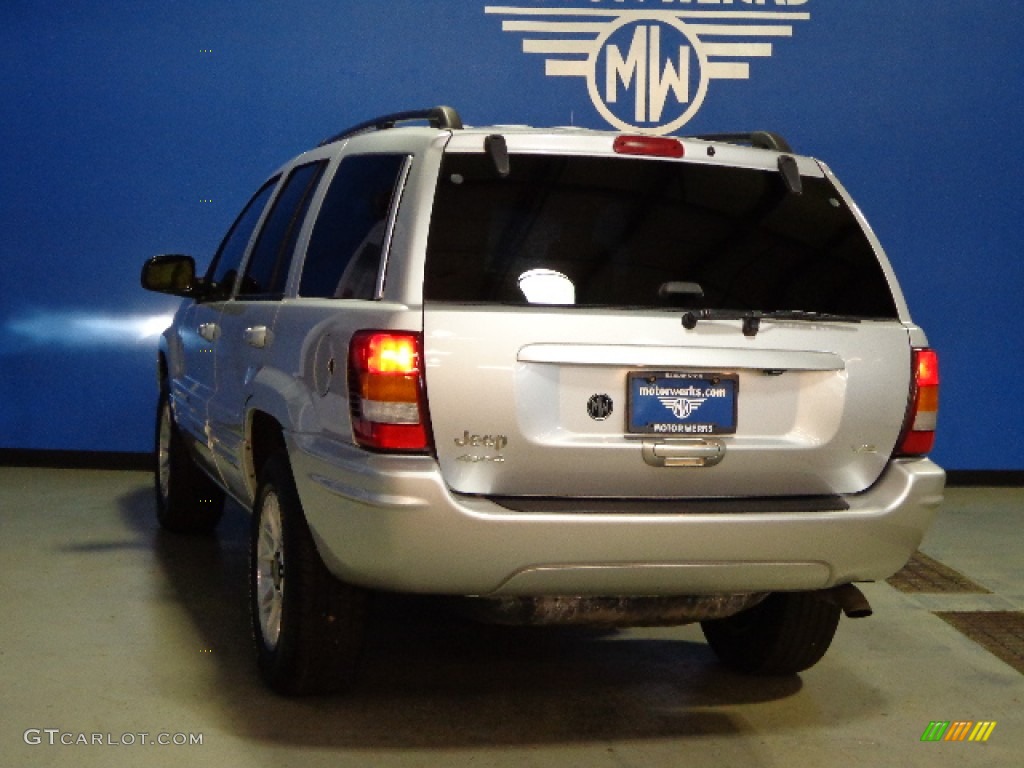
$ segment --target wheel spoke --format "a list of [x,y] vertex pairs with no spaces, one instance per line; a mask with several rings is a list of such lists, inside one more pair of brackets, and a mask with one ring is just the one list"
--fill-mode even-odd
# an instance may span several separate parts
[[256,585],[257,607],[260,627],[264,642],[271,648],[276,647],[280,633],[283,604],[284,576],[284,553],[280,503],[276,494],[271,491],[265,497],[260,511],[259,530],[256,546]]
[[169,496],[169,491],[171,468],[171,432],[172,428],[171,421],[170,406],[166,403],[161,412],[158,442],[158,480],[160,496],[166,501]]

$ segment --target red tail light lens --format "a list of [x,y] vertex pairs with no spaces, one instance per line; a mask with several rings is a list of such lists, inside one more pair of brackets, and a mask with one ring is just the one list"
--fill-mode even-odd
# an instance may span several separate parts
[[937,353],[931,349],[914,349],[913,354],[913,374],[907,415],[900,440],[897,446],[896,454],[902,456],[915,456],[929,453],[934,445],[939,395],[939,370]]
[[678,139],[667,137],[643,136],[618,136],[613,143],[613,151],[619,154],[675,158],[683,158],[685,151],[683,144]]
[[430,448],[425,416],[426,411],[421,366],[421,339],[419,334],[369,331],[353,335],[349,352],[349,395],[353,431],[357,444],[373,450],[390,451],[423,452]]

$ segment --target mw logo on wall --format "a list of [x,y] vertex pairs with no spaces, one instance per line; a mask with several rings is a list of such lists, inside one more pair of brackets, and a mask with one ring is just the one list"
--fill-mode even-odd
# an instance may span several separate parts
[[578,78],[585,86],[595,109],[614,128],[662,135],[676,131],[698,114],[715,80],[748,80],[757,63],[772,56],[776,42],[791,37],[797,24],[811,19],[806,7],[809,0],[726,0],[696,8],[688,1],[652,3],[643,8],[627,8],[619,1],[609,4],[592,3],[590,7],[535,7],[485,6],[485,13],[501,17],[502,31],[522,36],[522,52],[543,57],[545,76]]

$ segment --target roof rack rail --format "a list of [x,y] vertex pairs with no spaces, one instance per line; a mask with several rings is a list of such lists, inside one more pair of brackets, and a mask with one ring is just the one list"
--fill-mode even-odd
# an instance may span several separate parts
[[700,140],[740,144],[748,144],[753,147],[757,148],[789,153],[793,151],[787,140],[779,134],[767,131],[756,131],[747,133],[731,133],[707,134],[693,137]]
[[340,133],[322,141],[318,146],[322,146],[369,131],[390,129],[402,122],[426,120],[432,128],[458,130],[464,126],[458,113],[454,108],[446,106],[438,106],[433,108],[400,112],[381,116],[351,127]]

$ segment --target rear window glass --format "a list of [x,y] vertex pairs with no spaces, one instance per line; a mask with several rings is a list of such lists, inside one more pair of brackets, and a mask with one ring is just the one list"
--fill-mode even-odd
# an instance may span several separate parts
[[425,280],[425,299],[434,301],[656,308],[707,308],[767,311],[798,310],[890,319],[898,315],[888,284],[871,246],[851,211],[827,179],[804,177],[802,195],[790,193],[778,172],[640,159],[526,155],[511,155],[511,175],[500,179],[488,155],[450,153],[443,160],[431,222]]

